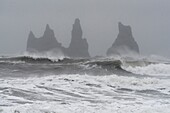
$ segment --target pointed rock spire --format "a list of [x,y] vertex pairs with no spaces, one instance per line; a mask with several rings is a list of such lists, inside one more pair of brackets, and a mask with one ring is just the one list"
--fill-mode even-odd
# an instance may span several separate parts
[[82,29],[80,24],[80,20],[78,18],[76,19],[75,20],[75,21],[73,25],[72,34],[72,38],[75,39],[82,38],[82,33],[83,35]]
[[35,36],[32,31],[30,31],[27,42],[27,51],[32,51],[33,46],[32,42],[35,41],[36,37],[35,39]]
[[29,38],[35,38],[35,36],[32,31],[30,31],[29,36]]
[[119,29],[119,33],[115,41],[112,46],[112,47],[109,48],[107,52],[107,55],[116,55],[114,54],[119,55],[130,54],[132,53],[139,54],[139,48],[137,43],[133,37],[131,29],[131,27],[129,26],[123,25],[120,21],[118,24]]
[[[132,33],[131,28],[128,24],[127,26],[123,25],[120,21],[118,24],[119,31],[119,35],[123,35],[121,37],[127,38],[132,37]],[[129,36],[128,37],[128,35],[129,35]]]
[[88,45],[87,40],[82,38],[82,34],[83,34],[80,23],[80,20],[77,18],[74,23],[73,25],[72,34],[71,42],[69,48],[67,48],[63,47],[61,43],[58,42],[55,37],[54,32],[47,23],[45,30],[45,31],[42,37],[38,38],[35,38],[34,33],[33,35],[32,30],[28,36],[32,38],[28,38],[27,45],[27,51],[32,52],[45,52],[53,50],[59,51],[58,50],[64,54],[70,57],[90,57],[88,50]]
[[47,39],[51,38],[55,39],[55,35],[53,30],[50,28],[49,24],[47,24],[45,30],[43,37],[44,38],[49,38]]
[[73,25],[72,34],[71,42],[69,47],[67,51],[69,52],[67,52],[70,57],[90,57],[88,50],[88,45],[87,40],[82,38],[82,33],[83,35],[82,29],[80,24],[80,20],[78,19],[79,18],[75,19],[75,21]]
[[58,42],[55,37],[54,32],[49,26],[47,23],[44,34],[43,36],[39,38],[35,38],[34,33],[33,35],[32,31],[30,32],[29,37],[27,43],[27,51],[32,52],[32,51],[35,52],[35,51],[38,52],[43,52],[53,50],[54,48],[63,49],[62,45],[60,45],[62,44]]
[[46,30],[49,30],[50,28],[49,24],[46,25]]

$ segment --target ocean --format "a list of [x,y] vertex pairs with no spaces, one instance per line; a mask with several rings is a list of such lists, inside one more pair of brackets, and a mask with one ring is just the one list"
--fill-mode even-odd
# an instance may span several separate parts
[[152,57],[138,57],[134,58],[130,57],[98,57],[86,59],[72,59],[64,57],[60,58],[56,57],[45,57],[26,55],[16,56],[11,57],[5,56],[0,57],[0,113],[170,113],[170,60],[162,57],[150,56]]

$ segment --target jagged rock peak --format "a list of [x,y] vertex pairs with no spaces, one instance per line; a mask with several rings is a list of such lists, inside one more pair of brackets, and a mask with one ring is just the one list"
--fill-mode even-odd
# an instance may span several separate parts
[[80,20],[81,19],[77,18],[76,17],[74,25],[75,24],[80,24]]
[[133,37],[131,27],[128,25],[123,25],[120,21],[118,24],[119,29],[119,33],[115,41],[112,46],[112,47],[109,48],[107,52],[107,55],[125,55],[132,54],[136,53],[134,54],[139,54],[139,47],[137,43]]
[[55,36],[54,31],[50,28],[49,24],[47,24],[45,30],[43,37],[46,38],[55,38]]
[[77,18],[76,17],[74,24],[73,25],[72,34],[72,38],[76,38],[77,39],[78,38],[82,38],[83,33],[82,30],[80,23],[80,20]]
[[67,52],[70,57],[90,57],[88,50],[88,45],[87,40],[82,38],[83,32],[80,24],[80,20],[78,19],[79,18],[75,19],[75,21],[73,25],[72,34],[71,42],[69,47],[67,51],[69,52]]
[[58,53],[63,53],[65,55],[73,58],[77,58],[90,57],[88,50],[88,45],[87,40],[82,38],[82,34],[83,34],[80,23],[80,20],[77,18],[74,23],[73,25],[72,34],[71,42],[69,47],[67,48],[63,47],[61,43],[59,43],[55,37],[54,32],[47,23],[45,30],[45,31],[43,36],[39,38],[35,38],[34,33],[33,35],[32,31],[30,32],[29,37],[27,43],[27,51],[32,52],[36,52],[34,53],[41,52],[39,53],[44,52],[52,51]]
[[27,42],[27,51],[32,52],[37,52],[35,53],[40,52],[45,52],[50,51],[55,49],[59,49],[62,50],[63,48],[61,44],[62,43],[59,43],[55,37],[54,32],[49,26],[47,23],[45,30],[45,31],[42,37],[38,38],[35,37],[32,31],[30,31],[29,36]]
[[50,28],[49,24],[46,25],[46,30],[49,30]]
[[74,24],[73,23],[73,28],[77,28],[75,27],[80,28],[81,28],[80,21],[80,19],[78,18],[76,18]]
[[119,34],[124,35],[126,36],[123,37],[128,38],[128,36],[127,35],[131,35],[132,37],[132,31],[130,26],[128,25],[123,25],[120,21],[118,24],[119,30]]
[[30,31],[29,36],[29,38],[35,38],[35,36],[32,31]]

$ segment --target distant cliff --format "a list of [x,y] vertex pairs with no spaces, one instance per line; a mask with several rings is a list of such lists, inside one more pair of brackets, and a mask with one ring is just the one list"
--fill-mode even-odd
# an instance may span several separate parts
[[33,33],[32,30],[29,34],[27,42],[27,50],[28,52],[39,53],[51,51],[54,52],[61,52],[65,55],[71,57],[90,57],[88,50],[88,45],[87,40],[82,38],[82,34],[83,34],[80,23],[80,20],[78,19],[76,19],[74,25],[73,23],[72,35],[71,42],[69,48],[67,48],[63,47],[61,43],[58,42],[54,34],[54,31],[50,28],[48,24],[47,25],[43,36],[39,38],[36,38]]
[[127,55],[132,53],[135,54],[139,54],[139,47],[137,43],[134,39],[132,33],[131,28],[130,26],[126,26],[119,22],[118,26],[119,28],[119,33],[115,41],[111,47],[107,50],[107,54],[108,56],[111,55]]

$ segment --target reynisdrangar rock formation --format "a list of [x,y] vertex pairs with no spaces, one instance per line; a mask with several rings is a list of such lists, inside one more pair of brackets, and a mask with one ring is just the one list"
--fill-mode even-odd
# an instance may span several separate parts
[[80,23],[80,20],[78,19],[76,19],[73,25],[72,34],[71,42],[69,48],[67,50],[68,55],[71,57],[90,57],[88,50],[88,45],[87,40],[82,38],[83,33],[82,30]]
[[72,35],[71,42],[69,48],[67,48],[63,47],[61,43],[58,42],[54,34],[54,31],[50,28],[48,24],[47,25],[43,36],[39,38],[36,38],[31,30],[31,32],[30,32],[27,43],[27,50],[28,52],[39,53],[51,51],[54,52],[61,52],[65,55],[71,57],[90,57],[88,50],[88,45],[87,40],[82,38],[82,34],[83,34],[80,23],[80,20],[78,19],[76,19],[74,25],[73,23]]
[[49,51],[55,49],[60,49],[62,50],[63,48],[61,44],[61,43],[58,42],[55,37],[54,32],[49,26],[47,23],[46,28],[44,34],[42,37],[38,38],[35,37],[32,31],[30,32],[27,43],[27,51],[32,52],[42,52]]
[[132,33],[131,28],[130,26],[126,26],[119,22],[118,26],[119,28],[119,33],[116,40],[115,41],[111,47],[107,50],[107,54],[108,56],[113,55],[122,55],[135,54],[139,54],[139,47],[137,43],[134,39]]

